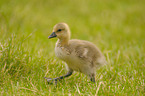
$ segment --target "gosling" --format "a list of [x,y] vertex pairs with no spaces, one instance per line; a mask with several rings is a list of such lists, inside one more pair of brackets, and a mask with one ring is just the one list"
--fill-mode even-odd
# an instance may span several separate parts
[[70,31],[69,26],[65,23],[59,23],[54,26],[52,34],[48,37],[49,39],[54,38],[58,38],[58,41],[56,42],[55,49],[55,55],[59,58],[65,62],[66,62],[66,67],[68,71],[67,74],[56,78],[48,78],[44,77],[48,82],[49,83],[53,81],[56,83],[62,79],[66,77],[68,77],[72,75],[73,71],[77,71],[83,73],[89,77],[92,82],[95,82],[95,73],[96,69],[105,64],[106,64],[106,62],[105,58],[101,52],[95,45],[90,42],[87,41],[74,39],[70,40]]

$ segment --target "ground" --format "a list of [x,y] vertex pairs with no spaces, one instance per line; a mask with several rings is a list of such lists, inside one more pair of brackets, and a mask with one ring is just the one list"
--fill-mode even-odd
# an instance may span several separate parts
[[[145,0],[77,0],[1,0],[0,3],[0,79],[0,92],[1,96],[18,95],[86,95],[100,95],[104,96],[108,95],[127,96],[141,96],[145,95],[145,86],[144,82],[145,68],[145,16],[144,8]],[[76,72],[70,77],[63,80],[56,85],[49,85],[43,77],[56,77],[64,74],[67,72],[65,68],[64,62],[55,57],[54,50],[55,43],[57,39],[53,39],[49,40],[48,37],[51,33],[54,25],[60,22],[66,22],[70,27],[72,33],[71,38],[78,39],[87,40],[94,43],[103,53],[107,59],[108,65],[102,67],[96,71],[96,83],[91,83],[87,77],[83,74]]]

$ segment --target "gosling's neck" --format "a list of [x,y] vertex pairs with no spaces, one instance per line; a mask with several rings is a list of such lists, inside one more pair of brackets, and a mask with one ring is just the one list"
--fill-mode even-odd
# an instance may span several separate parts
[[63,46],[61,47],[66,46],[67,46],[70,38],[59,38],[58,41],[59,46]]

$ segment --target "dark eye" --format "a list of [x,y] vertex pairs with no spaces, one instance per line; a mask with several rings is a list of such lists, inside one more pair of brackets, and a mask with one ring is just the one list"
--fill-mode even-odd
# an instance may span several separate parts
[[63,31],[62,30],[62,29],[58,29],[57,32]]

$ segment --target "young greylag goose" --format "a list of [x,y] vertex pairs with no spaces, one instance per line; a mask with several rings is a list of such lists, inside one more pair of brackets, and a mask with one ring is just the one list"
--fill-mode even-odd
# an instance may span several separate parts
[[101,52],[95,45],[90,42],[87,41],[74,39],[70,40],[70,30],[67,24],[65,23],[59,23],[55,25],[53,29],[53,33],[47,38],[54,38],[54,37],[58,38],[58,41],[56,42],[55,51],[56,56],[62,60],[66,62],[66,67],[68,71],[69,72],[65,75],[55,78],[47,78],[45,76],[45,80],[46,78],[49,84],[50,82],[54,81],[57,82],[57,81],[69,76],[72,75],[73,71],[77,71],[85,74],[91,78],[89,79],[93,82],[95,82],[95,74],[96,68],[98,68],[102,65],[106,64],[106,62],[105,58]]

